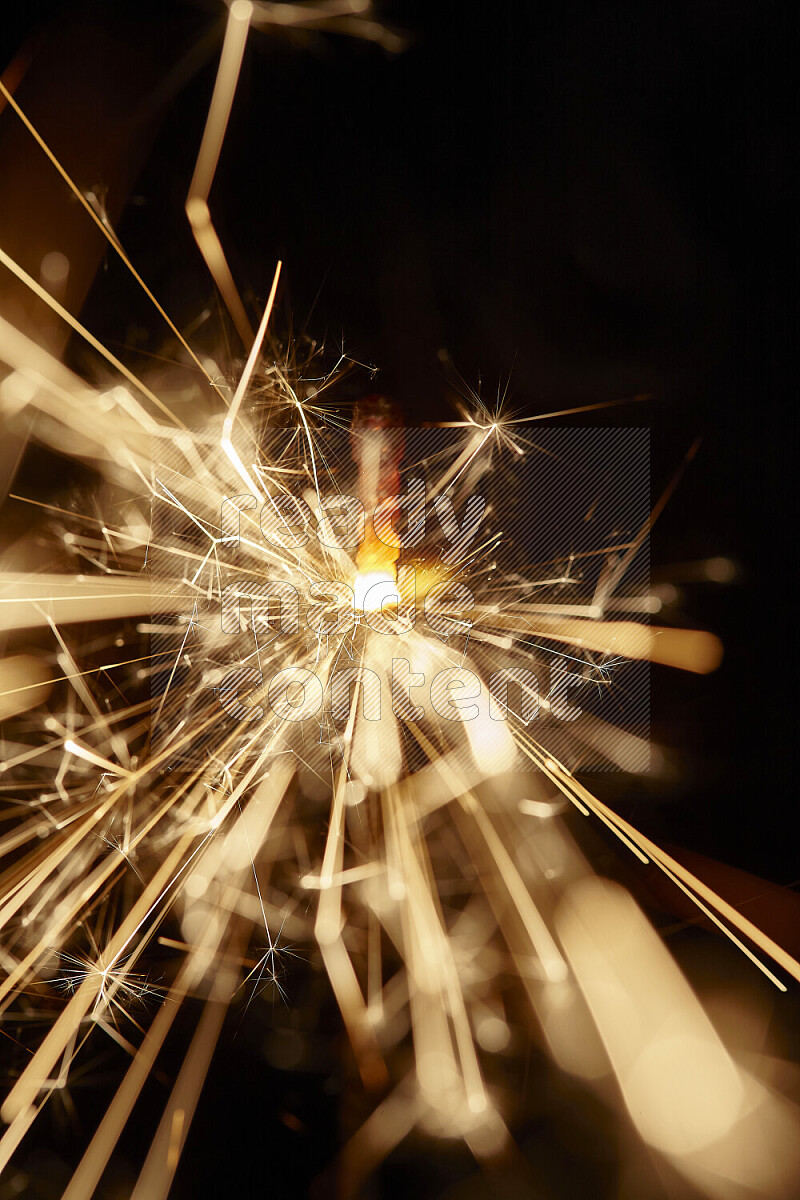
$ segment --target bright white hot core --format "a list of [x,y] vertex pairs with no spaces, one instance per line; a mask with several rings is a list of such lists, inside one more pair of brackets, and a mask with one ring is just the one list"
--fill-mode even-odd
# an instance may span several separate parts
[[357,575],[354,583],[355,609],[362,611],[379,611],[385,603],[394,604],[399,604],[400,599],[395,577],[387,572],[376,571]]

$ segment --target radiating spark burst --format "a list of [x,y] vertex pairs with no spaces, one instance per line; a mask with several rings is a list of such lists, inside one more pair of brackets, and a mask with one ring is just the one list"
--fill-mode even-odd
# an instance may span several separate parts
[[[9,863],[0,885],[0,916],[5,932],[0,1002],[9,1022],[34,993],[68,996],[5,1099],[0,1161],[8,1161],[89,1037],[146,998],[156,1010],[130,1052],[132,1062],[65,1195],[91,1195],[184,999],[198,995],[205,1007],[133,1195],[150,1200],[169,1188],[226,1010],[243,989],[252,1005],[267,984],[281,995],[281,958],[315,942],[341,1011],[364,1083],[382,1099],[343,1156],[350,1186],[416,1124],[441,1137],[463,1137],[481,1160],[508,1148],[505,1097],[487,1081],[486,1058],[509,1042],[511,1021],[498,980],[515,972],[558,1065],[587,1079],[612,1070],[641,1136],[711,1196],[725,1196],[734,1146],[738,1181],[759,1189],[773,1170],[790,1187],[794,1113],[731,1058],[652,929],[624,891],[594,877],[558,816],[566,803],[600,820],[641,860],[651,859],[780,988],[786,987],[763,958],[800,980],[800,965],[680,864],[594,796],[512,707],[508,722],[495,722],[479,703],[475,721],[451,728],[404,701],[366,717],[372,678],[388,689],[397,653],[458,677],[467,665],[484,679],[496,651],[519,663],[546,652],[586,684],[611,687],[616,664],[637,657],[704,673],[715,668],[721,650],[712,635],[616,619],[613,611],[647,612],[617,590],[674,485],[631,539],[594,550],[605,564],[593,594],[582,596],[579,564],[570,553],[530,579],[503,570],[501,534],[489,534],[447,565],[436,542],[418,547],[416,599],[370,525],[349,541],[331,525],[324,540],[292,538],[291,497],[299,496],[317,521],[325,517],[325,498],[351,487],[379,504],[392,494],[382,457],[392,438],[379,420],[367,431],[333,403],[336,385],[351,365],[343,355],[330,371],[317,349],[267,338],[280,265],[254,337],[212,226],[207,202],[248,21],[285,19],[285,7],[236,3],[189,204],[193,228],[249,353],[238,376],[184,348],[207,382],[188,430],[155,380],[141,381],[44,292],[46,301],[101,353],[115,373],[99,388],[79,378],[4,319],[0,321],[0,355],[11,371],[0,387],[5,414],[36,411],[40,437],[93,464],[105,479],[88,512],[51,506],[50,574],[33,574],[11,553],[0,591],[0,630],[43,630],[51,649],[0,661],[0,714],[19,718],[2,751],[10,822],[0,846]],[[459,511],[479,479],[538,449],[520,430],[529,421],[470,396],[462,407],[453,442],[412,467],[426,472],[426,506],[447,495]],[[382,604],[369,596],[370,577],[393,589],[387,620],[412,614],[440,584],[473,583],[480,600],[468,623],[457,605],[443,605],[438,617],[460,632],[457,649],[413,625],[387,639],[370,622]],[[269,696],[268,680],[287,667],[313,673],[327,693],[343,667],[349,672],[342,720],[293,721],[296,695]],[[262,586],[287,585],[316,611],[316,624],[276,631]],[[520,801],[495,780],[521,757],[531,766]],[[627,735],[597,721],[595,732],[611,758],[625,757]],[[151,979],[154,945],[176,951],[162,988]],[[91,917],[101,931],[89,955],[68,948]],[[344,431],[355,440],[355,454],[336,456],[333,434]],[[2,263],[42,296],[43,289],[3,252]],[[286,538],[264,540],[258,513]],[[299,11],[339,20],[333,4]],[[397,1076],[409,1039],[414,1066]],[[246,682],[222,698],[233,670]],[[100,222],[111,246],[128,262],[112,231]]]
[[280,981],[284,970],[284,959],[288,957],[299,957],[290,945],[280,943],[283,930],[283,924],[273,940],[266,922],[264,928],[267,939],[267,945],[258,947],[261,951],[261,956],[252,966],[242,983],[242,987],[251,987],[247,1008],[256,997],[274,990],[287,1005],[290,1000]]
[[93,1015],[108,1007],[123,1015],[128,1015],[124,1005],[142,1001],[147,997],[157,995],[159,990],[150,983],[146,974],[133,972],[126,965],[125,960],[120,961],[114,966],[104,966],[102,954],[95,951],[95,956],[74,954],[61,951],[59,972],[52,982],[55,987],[72,995],[88,979],[97,992]]

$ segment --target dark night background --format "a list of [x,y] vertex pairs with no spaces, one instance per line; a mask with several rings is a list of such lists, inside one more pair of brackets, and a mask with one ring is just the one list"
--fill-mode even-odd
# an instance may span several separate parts
[[[279,317],[379,368],[376,386],[400,399],[411,422],[447,416],[452,379],[438,353],[445,348],[463,379],[490,399],[507,384],[511,407],[530,415],[650,392],[652,400],[569,421],[649,426],[655,498],[699,434],[703,444],[653,534],[653,578],[674,581],[680,592],[679,619],[717,632],[727,647],[722,668],[704,679],[653,669],[653,739],[669,751],[663,778],[596,777],[597,793],[656,838],[785,886],[800,877],[794,832],[794,711],[783,695],[794,643],[795,386],[778,377],[778,352],[789,330],[790,271],[796,240],[791,203],[792,5],[696,2],[597,5],[566,0],[557,4],[384,3],[377,10],[409,39],[405,52],[392,56],[373,45],[323,33],[300,40],[253,31],[210,204],[236,279],[259,312],[278,256],[285,262]],[[96,163],[79,184],[102,183],[109,130],[125,124],[120,96],[147,96],[136,64],[149,61],[155,78],[222,21],[214,3],[29,5],[18,31],[7,28],[7,63],[23,45],[34,45],[28,85],[45,134],[68,163],[74,119],[69,71],[88,146],[97,120]],[[241,1030],[214,1067],[178,1177],[176,1196],[301,1194],[338,1143],[343,1093],[332,1066],[311,1079],[265,1068],[259,1076]],[[180,327],[189,324],[213,294],[182,212],[213,84],[219,40],[211,41],[181,85],[144,119],[134,181],[116,197],[111,167],[109,205],[129,254]],[[551,1161],[527,1195],[617,1195],[613,1153],[576,1148],[534,1101],[522,1137],[533,1161],[538,1137]],[[81,312],[85,323],[119,353],[160,352],[164,339],[156,318],[112,260],[100,269]],[[369,1195],[483,1196],[465,1157],[422,1146],[395,1157]],[[709,935],[689,931],[679,948],[702,991],[704,956],[754,993],[761,985]],[[692,579],[681,565],[716,556],[734,560],[736,576],[724,585]],[[59,96],[36,73],[37,55],[67,60]],[[798,1053],[788,1029],[798,1004],[791,995],[774,1019],[785,1051]],[[775,934],[797,953],[795,908],[782,907]],[[312,1141],[275,1120],[282,1110],[300,1112]],[[226,1096],[246,1078],[246,1118],[240,1122]],[[569,1086],[547,1078],[554,1110],[569,1109]],[[598,856],[617,854],[596,834]],[[330,1043],[342,1037],[331,1014]],[[317,987],[300,973],[297,989]],[[108,47],[114,70],[100,64]]]

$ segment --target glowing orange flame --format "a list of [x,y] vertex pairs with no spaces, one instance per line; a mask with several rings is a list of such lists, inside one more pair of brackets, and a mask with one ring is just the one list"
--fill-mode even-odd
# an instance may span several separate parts
[[359,468],[358,491],[366,516],[364,533],[356,556],[357,576],[354,587],[357,607],[380,608],[382,601],[396,595],[396,564],[399,557],[399,546],[388,544],[375,529],[376,510],[380,513],[379,530],[386,538],[387,530],[394,529],[394,519],[399,510],[399,504],[392,504],[391,499],[399,495],[400,485],[399,465],[403,455],[404,441],[397,407],[385,397],[371,395],[356,406],[351,427],[352,456]]

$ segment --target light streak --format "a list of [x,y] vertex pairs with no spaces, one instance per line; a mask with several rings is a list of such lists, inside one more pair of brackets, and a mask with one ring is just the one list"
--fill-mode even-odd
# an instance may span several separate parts
[[[508,722],[495,722],[484,696],[495,653],[517,666],[554,659],[606,687],[619,659],[645,660],[701,674],[717,668],[722,646],[713,634],[612,618],[649,614],[658,595],[616,597],[616,590],[678,482],[677,474],[633,536],[570,555],[538,577],[514,579],[501,566],[505,535],[492,532],[448,568],[431,542],[414,551],[421,583],[413,602],[403,591],[400,550],[377,537],[373,509],[393,496],[402,471],[387,415],[353,426],[352,482],[369,514],[360,544],[302,542],[280,502],[296,494],[319,521],[326,487],[347,473],[330,456],[329,434],[349,424],[323,397],[349,365],[342,358],[328,375],[296,346],[263,354],[282,272],[278,262],[255,338],[211,220],[208,203],[250,25],[276,23],[379,34],[359,4],[231,5],[219,71],[186,208],[198,243],[249,353],[230,398],[153,297],[120,245],[2,84],[1,92],[212,386],[191,433],[176,418],[170,397],[151,390],[3,250],[0,262],[86,340],[156,411],[150,413],[121,382],[105,392],[92,387],[1,318],[0,358],[12,371],[0,388],[4,412],[40,414],[40,437],[95,465],[103,476],[93,513],[45,504],[52,568],[40,574],[21,569],[12,552],[0,578],[0,630],[10,638],[39,629],[49,649],[9,653],[0,662],[0,718],[17,718],[13,742],[3,743],[2,781],[11,796],[9,832],[0,841],[0,926],[4,932],[0,1007],[8,1023],[31,994],[62,1004],[4,1098],[0,1164],[7,1164],[96,1029],[115,1038],[132,1060],[64,1195],[69,1200],[91,1195],[186,999],[200,993],[205,1007],[160,1118],[133,1194],[139,1200],[167,1196],[225,1017],[248,981],[257,979],[248,1007],[274,972],[283,927],[324,965],[367,1092],[393,1088],[344,1150],[345,1170],[354,1182],[415,1127],[466,1142],[480,1159],[509,1150],[503,1098],[487,1082],[486,1055],[503,1052],[513,1036],[500,976],[515,972],[557,1061],[587,1078],[611,1070],[643,1139],[694,1180],[701,1154],[707,1194],[723,1196],[724,1169],[708,1156],[714,1142],[732,1143],[742,1129],[754,1085],[723,1045],[657,936],[629,896],[594,876],[569,837],[566,802],[606,827],[643,864],[653,862],[779,991],[787,986],[748,945],[800,982],[800,964],[702,881],[591,793],[510,702]],[[471,482],[540,451],[519,428],[562,413],[517,417],[470,397],[447,450],[413,465],[427,471],[426,509],[440,496],[464,500]],[[396,703],[391,660],[402,652],[427,668],[470,673],[485,687],[471,723],[422,710]],[[309,734],[294,721],[289,688],[278,706],[269,681],[287,668],[317,679],[326,696],[341,667],[351,670],[344,716],[325,710]],[[328,587],[329,628],[276,630],[270,599],[260,606],[258,587],[278,584],[310,603],[313,588]],[[437,585],[466,581],[481,587],[473,615],[442,605],[455,633],[451,644],[421,623],[426,601]],[[573,736],[622,766],[638,761],[643,740],[591,718]],[[388,644],[369,619],[408,606],[420,621]],[[177,955],[171,983],[162,990],[149,979],[154,944]],[[757,1105],[767,1129],[783,1129],[783,1102],[758,1091]],[[508,800],[509,777],[520,758],[529,764],[530,797]],[[226,586],[233,587],[240,624],[228,635],[217,622]],[[222,506],[245,487],[236,538],[224,535]],[[594,591],[580,590],[576,563],[596,560],[605,566]],[[690,569],[720,583],[732,577],[728,560],[713,559]],[[257,508],[279,516],[283,540],[264,541]],[[766,1170],[764,1152],[751,1144],[746,1179],[757,1181]],[[147,996],[156,1008],[143,1030],[130,1008]],[[140,654],[140,636],[168,637],[169,648]],[[151,527],[146,511],[161,504],[169,514],[166,530]],[[147,673],[157,676],[155,705],[140,697]],[[366,711],[373,676],[383,705],[378,716]],[[250,675],[228,696],[230,667]],[[798,1181],[800,1165],[784,1153],[786,1179]],[[658,1088],[669,1066],[678,1077],[666,1095]],[[153,438],[169,460],[153,472]],[[352,613],[333,585],[353,591]],[[180,923],[180,938],[167,936],[166,918]],[[535,697],[550,717],[556,701]]]

